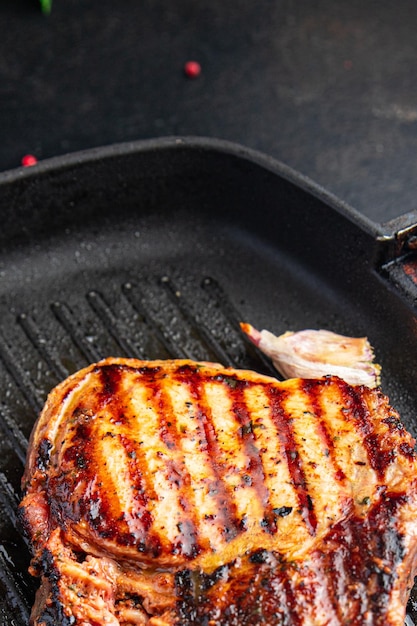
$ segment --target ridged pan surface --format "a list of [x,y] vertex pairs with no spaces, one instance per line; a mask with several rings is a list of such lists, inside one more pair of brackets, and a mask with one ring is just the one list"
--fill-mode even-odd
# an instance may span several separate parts
[[[378,229],[298,176],[263,156],[223,142],[172,139],[119,146],[52,161],[29,172],[11,172],[0,179],[0,208],[3,218],[0,248],[0,623],[6,626],[27,624],[36,585],[27,572],[29,552],[16,527],[15,515],[29,434],[50,389],[70,374],[100,358],[124,356],[143,359],[190,358],[272,374],[275,370],[241,334],[239,320],[280,334],[286,330],[323,328],[354,336],[368,336],[382,369],[382,386],[414,437],[417,433],[415,372],[417,363],[416,319],[412,308],[385,280],[377,268]],[[413,605],[410,601],[409,624],[413,624]]]

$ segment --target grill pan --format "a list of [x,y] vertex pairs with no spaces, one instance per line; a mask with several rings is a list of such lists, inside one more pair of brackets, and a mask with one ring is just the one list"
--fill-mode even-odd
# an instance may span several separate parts
[[[37,583],[28,574],[29,552],[15,525],[15,509],[20,496],[20,483],[29,433],[50,389],[66,376],[93,361],[108,356],[134,356],[148,359],[178,357],[218,361],[224,364],[272,373],[271,366],[238,330],[240,319],[279,334],[287,330],[323,328],[354,336],[368,336],[382,369],[382,386],[413,435],[417,436],[417,393],[416,250],[417,215],[410,213],[382,226],[370,222],[319,187],[270,158],[237,145],[212,139],[169,138],[118,145],[57,158],[28,169],[8,172],[0,175],[0,405],[0,623],[5,626],[27,625]],[[414,595],[409,603],[408,624],[417,623]]]

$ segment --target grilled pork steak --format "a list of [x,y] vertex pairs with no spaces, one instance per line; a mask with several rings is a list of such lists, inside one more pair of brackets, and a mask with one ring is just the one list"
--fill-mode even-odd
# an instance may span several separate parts
[[407,599],[416,568],[417,524],[417,464],[412,439],[380,391],[348,384],[333,376],[319,380],[292,379],[283,382],[249,371],[229,370],[218,365],[181,360],[148,362],[113,358],[94,364],[68,378],[52,391],[32,433],[23,483],[24,496],[20,508],[20,518],[33,550],[31,572],[42,577],[31,619],[33,625],[81,626],[146,624],[153,626],[196,624],[210,626],[258,625],[403,625]]

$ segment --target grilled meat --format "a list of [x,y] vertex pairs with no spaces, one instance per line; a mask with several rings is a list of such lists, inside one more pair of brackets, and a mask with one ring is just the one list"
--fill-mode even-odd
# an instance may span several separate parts
[[282,382],[256,373],[186,360],[149,362],[113,358],[93,365],[71,376],[52,391],[32,433],[24,478],[20,518],[33,550],[31,573],[42,577],[30,623],[45,626],[53,624],[82,626],[147,624],[153,626],[204,624],[208,626],[275,625],[314,626],[361,625],[391,626],[403,624],[407,599],[416,569],[417,525],[417,464],[412,439],[380,390],[350,385],[335,376],[317,380],[293,379]]

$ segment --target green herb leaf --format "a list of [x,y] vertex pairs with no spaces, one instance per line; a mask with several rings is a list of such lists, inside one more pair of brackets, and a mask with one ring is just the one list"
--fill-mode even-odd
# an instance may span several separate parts
[[40,2],[42,13],[46,14],[50,14],[52,7],[52,0],[40,0]]

